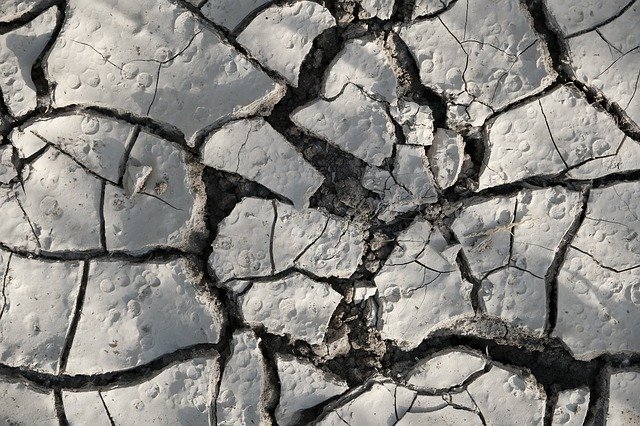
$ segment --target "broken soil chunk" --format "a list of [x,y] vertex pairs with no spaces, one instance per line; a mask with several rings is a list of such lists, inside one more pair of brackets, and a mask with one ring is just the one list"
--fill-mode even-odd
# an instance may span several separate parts
[[433,142],[428,151],[429,162],[437,184],[443,190],[448,188],[455,184],[460,174],[464,159],[464,152],[465,146],[462,136],[453,131],[445,129],[437,129],[433,138]]
[[205,294],[201,282],[201,275],[194,273],[194,265],[184,260],[177,260],[166,263],[159,262],[134,264],[117,261],[95,261],[90,263],[85,300],[67,365],[67,371],[71,374],[91,374],[122,370],[144,364],[175,350],[203,343],[216,343],[219,339],[223,321],[216,298]]
[[276,71],[284,77],[296,88],[298,82],[298,77],[302,63],[312,47],[314,39],[327,29],[335,25],[335,20],[327,9],[320,4],[310,1],[299,1],[295,3],[270,7],[259,14],[240,34],[237,39],[239,43],[246,47],[250,54],[262,64]]
[[433,176],[429,168],[428,160],[423,147],[407,145],[397,145],[393,169],[389,171],[385,169],[371,166],[367,167],[362,177],[362,183],[363,187],[379,194],[381,199],[377,207],[378,218],[386,222],[390,222],[403,213],[414,210],[420,205],[436,203],[438,199]]
[[[30,70],[48,43],[56,24],[57,8],[50,8],[25,25],[7,33],[0,35],[0,72],[2,76],[0,80],[0,87],[5,104],[13,116],[21,116],[36,108],[37,104],[36,93],[36,86],[32,79]],[[4,20],[2,9],[10,5],[3,5],[7,0],[2,0],[0,8],[0,20]],[[9,4],[14,0],[8,0]]]
[[258,345],[259,341],[252,331],[238,331],[233,334],[231,349],[231,356],[224,368],[216,406],[216,412],[217,424],[221,426],[228,426],[242,424],[250,425],[269,424],[269,419],[266,409],[266,404],[269,397],[268,393],[265,361]]
[[249,290],[239,297],[240,311],[246,323],[253,325],[263,325],[271,333],[282,335],[290,335],[292,339],[299,339],[304,340],[313,345],[322,343],[331,318],[342,296],[331,288],[329,284],[315,281],[299,273],[295,273],[285,278],[271,282],[254,282]]
[[306,208],[309,204],[309,199],[323,183],[324,177],[306,161],[302,155],[280,134],[261,118],[232,122],[215,131],[206,141],[201,151],[203,164],[217,169],[239,174],[262,185],[292,201],[297,208]]
[[33,425],[33,424],[54,426],[59,424],[57,419],[53,391],[44,391],[31,388],[21,383],[14,383],[0,382],[0,417],[0,422],[9,425]]
[[312,134],[326,140],[330,143],[374,166],[380,166],[385,158],[391,155],[396,138],[394,125],[383,104],[367,96],[355,84],[347,84],[337,97],[331,100],[318,99],[300,108],[292,113],[291,118],[295,124]]
[[394,119],[402,128],[406,140],[406,144],[428,146],[432,144],[434,127],[432,109],[426,105],[422,105],[409,101],[399,100],[390,106],[390,112]]
[[544,329],[546,314],[546,290],[545,277],[554,260],[557,251],[564,236],[578,216],[580,209],[580,193],[557,187],[538,190],[524,190],[512,197],[499,197],[464,208],[452,225],[452,229],[460,241],[474,276],[482,282],[481,295],[488,314],[497,316],[515,325],[524,327],[534,332],[540,332]]
[[430,358],[420,361],[408,374],[405,378],[405,382],[409,385],[420,388],[438,390],[447,389],[461,385],[474,374],[483,370],[486,362],[482,356],[474,352],[462,351],[451,349],[436,354]]
[[[634,2],[621,16],[594,31],[565,40],[568,45],[570,65],[573,69],[578,80],[602,92],[608,100],[617,104],[635,124],[640,125],[640,94],[638,89],[640,72],[637,65],[640,58],[640,52],[637,34],[637,26],[640,19],[640,4]],[[608,15],[612,10],[609,3],[619,4],[619,0],[613,0],[601,3],[606,4]]]
[[423,83],[449,98],[448,107],[449,118],[455,123],[480,126],[491,113],[527,96],[538,92],[551,84],[555,77],[546,48],[540,42],[522,5],[507,0],[457,1],[451,8],[434,18],[414,22],[398,27],[399,34],[406,43],[419,65],[420,77]]
[[[222,282],[237,278],[263,277],[273,275],[289,268],[296,267],[319,276],[347,278],[356,270],[364,250],[364,238],[363,231],[345,219],[325,213],[321,210],[313,209],[298,210],[281,202],[252,198],[246,198],[236,205],[233,211],[219,224],[217,236],[213,243],[213,251],[209,259],[210,266]],[[253,229],[250,234],[245,233],[246,229]]]
[[485,157],[485,163],[479,179],[479,190],[536,176],[556,175],[565,172],[568,178],[591,179],[627,170],[637,169],[640,161],[640,145],[625,135],[611,116],[589,104],[573,86],[563,86],[539,99],[501,114],[490,127]]
[[[14,136],[12,141],[15,145],[18,139],[24,140],[39,139],[40,144],[46,143],[54,146],[70,156],[77,162],[102,178],[117,184],[120,178],[120,169],[125,160],[127,144],[135,127],[131,124],[105,116],[88,114],[67,114],[38,120],[18,130],[14,130]],[[38,150],[37,146],[21,152],[23,157],[28,157]],[[28,142],[18,141],[23,145]]]
[[384,43],[382,39],[365,38],[346,41],[343,49],[331,63],[325,73],[322,95],[326,98],[334,98],[344,91],[346,86],[350,83],[362,89],[366,93],[372,96],[381,98],[391,104],[396,98],[396,92],[398,83],[390,63],[388,55],[384,48]]
[[276,355],[277,368],[280,385],[280,399],[275,414],[278,424],[285,426],[291,426],[299,424],[298,420],[300,415],[304,410],[315,406],[348,390],[346,382],[336,376],[322,371],[306,360],[300,360],[292,356],[284,355]]
[[0,311],[0,361],[7,365],[53,374],[57,373],[67,334],[74,312],[82,274],[80,262],[57,262],[36,260],[1,252],[0,272],[6,272],[2,280],[2,311]]
[[[57,106],[76,104],[90,104],[121,110],[162,121],[179,128],[188,140],[200,130],[226,116],[251,113],[274,104],[283,94],[282,88],[189,11],[169,1],[142,0],[132,3],[128,0],[115,0],[108,6],[97,6],[93,0],[71,0],[67,8],[65,24],[48,57],[47,72],[55,87],[54,98]],[[155,31],[157,27],[168,31]]]
[[455,260],[460,246],[449,246],[439,231],[425,220],[417,220],[399,236],[395,248],[374,280],[378,290],[381,306],[381,333],[383,337],[392,339],[400,346],[407,349],[415,348],[432,332],[445,325],[456,316],[473,313],[469,296],[469,290],[463,281]]
[[209,425],[213,402],[214,388],[219,376],[218,355],[212,358],[197,358],[172,365],[168,367],[139,384],[101,391],[63,392],[63,400],[66,416],[71,424],[84,424],[109,425],[111,420],[116,424],[164,424],[187,425]]
[[201,176],[203,167],[176,145],[141,131],[132,149],[125,168],[124,189],[110,184],[106,184],[104,206],[106,245],[108,250],[138,254],[147,252],[159,247],[170,247],[188,251],[196,251],[201,243],[206,231],[204,217],[205,192]]

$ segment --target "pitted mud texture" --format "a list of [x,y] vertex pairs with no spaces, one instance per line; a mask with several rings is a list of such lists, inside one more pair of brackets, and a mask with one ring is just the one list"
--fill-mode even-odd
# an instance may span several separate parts
[[636,425],[640,423],[640,71],[640,3],[635,0],[3,0],[0,9],[0,422],[10,424],[355,425]]

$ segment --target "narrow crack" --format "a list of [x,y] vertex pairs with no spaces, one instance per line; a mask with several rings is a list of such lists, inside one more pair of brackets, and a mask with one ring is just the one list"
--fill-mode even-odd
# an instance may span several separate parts
[[[598,35],[609,47],[610,53],[611,51],[611,49],[613,49],[618,52],[618,53],[623,54],[623,52],[606,38],[599,29],[597,29],[595,30]],[[613,58],[613,54],[612,52],[612,56]]]
[[627,211],[635,220],[635,221],[640,222],[640,219],[636,213],[634,209],[632,209],[628,203],[618,192],[618,191],[615,186],[612,186],[611,188],[619,199],[625,206]]
[[[15,199],[17,204],[22,212],[24,217],[28,224],[31,230],[35,240],[38,248],[41,248],[41,244],[37,233],[35,227],[31,221],[17,195],[16,195]],[[24,186],[23,189],[24,191]]]
[[394,389],[393,397],[394,399],[394,413],[396,421],[397,423],[400,419],[400,417],[398,414],[397,405],[397,393],[398,387],[397,385]]
[[209,357],[218,352],[217,350],[224,347],[223,343],[214,344],[204,343],[189,346],[161,356],[147,363],[123,370],[94,374],[79,374],[75,375],[63,374],[56,375],[4,364],[0,363],[0,377],[3,381],[24,380],[40,388],[53,389],[63,389],[72,391],[107,390],[119,387],[129,387],[146,381],[171,365],[200,357]]
[[8,281],[9,270],[11,261],[13,254],[10,253],[7,259],[4,272],[3,271],[2,288],[2,307],[0,310],[0,320],[1,320],[5,311],[6,304],[7,300],[6,293],[6,288]]
[[14,20],[6,22],[0,22],[0,35],[3,35],[25,26],[39,16],[46,10],[55,5],[64,5],[65,1],[61,0],[43,0],[35,2],[34,6],[26,12],[22,14]]
[[131,154],[131,153],[140,134],[141,129],[141,125],[134,125],[125,143],[125,151],[123,155],[120,163],[118,167],[118,179],[117,186],[123,188],[123,183],[124,177]]
[[470,300],[473,310],[476,315],[486,312],[486,307],[483,298],[481,294],[483,285],[482,284],[482,280],[478,279],[473,273],[468,259],[463,250],[460,250],[456,258],[456,262],[463,278],[472,284],[472,288],[470,294]]
[[41,109],[46,110],[50,108],[53,102],[53,85],[47,78],[46,65],[47,67],[46,59],[57,40],[66,19],[66,14],[67,0],[59,0],[54,2],[57,6],[56,17],[56,22],[50,38],[31,68],[31,78],[35,86],[36,92],[37,106],[36,110]]
[[60,426],[68,426],[69,424],[64,407],[64,403],[62,395],[62,391],[59,389],[54,389],[53,392],[54,402],[54,406],[57,418]]
[[269,256],[271,267],[271,275],[275,275],[276,271],[276,268],[274,256],[274,249],[275,229],[278,217],[278,213],[276,201],[272,200],[273,215],[273,219],[270,230],[269,252]]
[[640,68],[639,68],[637,76],[635,82],[633,91],[631,96],[624,109],[626,111],[634,98],[637,92],[640,81]]
[[157,96],[161,71],[163,63],[159,63],[158,66],[155,77],[154,87],[154,91],[153,95],[146,112],[146,115],[149,116],[152,108]]
[[349,423],[341,416],[339,412],[335,411],[336,414],[339,419],[340,420],[345,424],[348,426],[351,426],[350,423]]
[[471,392],[466,391],[469,396],[469,397],[475,406],[477,410],[475,411],[476,413],[479,417],[483,426],[487,426],[487,423],[485,418],[482,412],[479,408],[474,398],[473,397],[470,393]]
[[563,236],[555,253],[552,261],[544,277],[546,291],[547,313],[544,329],[544,336],[550,336],[556,328],[558,313],[558,278],[560,270],[565,262],[566,254],[575,236],[585,220],[591,187],[587,186],[581,190],[581,204],[580,208],[571,224]]
[[150,193],[145,191],[140,191],[140,194],[146,195],[152,198],[156,199],[169,207],[177,211],[182,211],[184,210],[173,205],[159,196]]
[[538,99],[538,103],[545,122],[546,127],[550,138],[555,150],[559,156],[565,166],[565,169],[569,169],[570,167],[568,163],[567,163],[559,149],[552,132],[545,112],[540,99]]
[[105,401],[101,391],[98,391],[98,395],[101,401],[102,405],[109,420],[111,426],[115,426],[115,423],[111,414]]
[[610,266],[604,264],[599,260],[595,258],[592,254],[585,250],[573,245],[569,245],[569,247],[585,255],[590,257],[598,266],[609,271],[613,272],[617,274],[623,273],[640,268],[640,264],[621,269],[614,268]]
[[615,14],[597,24],[590,27],[570,34],[565,37],[568,39],[576,37],[598,29],[612,22],[621,16],[630,8],[636,3],[636,0],[631,0]]
[[629,54],[634,52],[639,49],[640,49],[640,45],[639,45],[630,49],[623,53],[610,64],[602,71],[593,78],[596,79],[603,75],[605,73],[610,69],[619,61]]
[[322,230],[316,238],[315,238],[306,246],[304,248],[294,259],[292,263],[295,265],[304,254],[319,241],[319,239],[323,236],[327,229],[330,221],[330,218],[327,214],[326,220],[324,226]]
[[235,173],[240,173],[237,171],[239,171],[241,160],[241,155],[242,151],[245,147],[249,139],[251,133],[255,131],[254,129],[250,128],[249,128],[246,135],[245,139],[241,145],[238,149],[236,162]]
[[515,197],[514,204],[514,208],[512,214],[512,219],[510,224],[509,237],[509,243],[508,258],[505,266],[510,266],[512,262],[514,246],[515,236],[515,230],[518,223],[519,222],[518,217],[518,213],[519,201],[518,197]]
[[71,39],[71,42],[79,44],[85,46],[89,48],[101,56],[105,62],[110,64],[116,68],[120,71],[123,71],[123,68],[114,63],[115,62],[110,61],[109,57],[105,55],[90,44],[80,41]]
[[546,394],[545,413],[543,419],[543,426],[553,426],[553,421],[555,409],[558,401],[559,396],[559,392],[556,388],[552,386],[551,389],[547,390],[545,388]]
[[106,252],[108,251],[107,245],[106,232],[105,207],[106,181],[102,180],[101,183],[99,203],[98,213],[99,215],[99,227],[100,245],[103,251]]
[[51,149],[56,151],[62,154],[70,159],[87,174],[91,175],[97,179],[101,182],[106,181],[116,185],[116,182],[114,182],[101,176],[96,172],[92,170],[78,160],[72,153],[68,152],[60,146],[50,141],[41,135],[37,132],[31,130],[30,132],[47,145]]
[[441,0],[440,2],[443,6],[443,8],[435,12],[430,13],[421,15],[415,17],[414,22],[418,22],[435,18],[449,11],[459,0],[453,0],[448,3],[448,5]]
[[59,359],[58,370],[61,374],[65,372],[71,350],[81,315],[88,283],[90,265],[89,261],[84,261],[82,267],[82,271],[78,288],[78,293],[74,309],[73,315],[70,321],[63,348]]

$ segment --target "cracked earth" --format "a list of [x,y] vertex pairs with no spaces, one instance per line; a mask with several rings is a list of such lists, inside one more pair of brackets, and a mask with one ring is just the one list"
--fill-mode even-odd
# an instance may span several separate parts
[[99,0],[2,0],[0,8],[0,418],[5,424],[358,425],[640,425],[640,30],[640,3],[635,0]]

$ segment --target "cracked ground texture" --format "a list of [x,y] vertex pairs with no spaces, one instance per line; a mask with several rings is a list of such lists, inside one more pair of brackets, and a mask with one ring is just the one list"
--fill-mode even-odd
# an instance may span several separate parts
[[0,9],[0,420],[2,424],[358,425],[639,425],[640,413],[640,1],[621,0],[1,0]]

